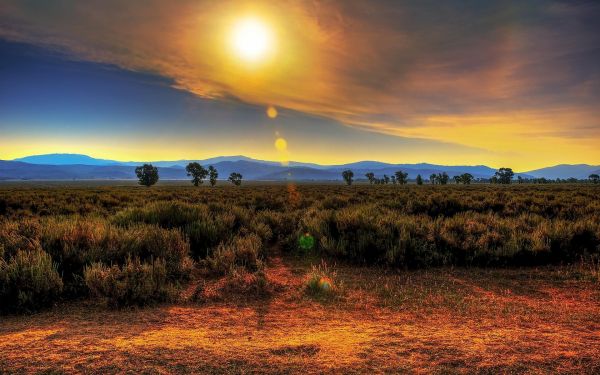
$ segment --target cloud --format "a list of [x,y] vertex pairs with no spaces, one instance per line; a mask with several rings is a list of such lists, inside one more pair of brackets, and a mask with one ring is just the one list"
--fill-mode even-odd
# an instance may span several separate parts
[[[529,1],[486,2],[478,1],[455,2],[421,1],[415,2],[342,0],[261,2],[184,0],[175,2],[152,0],[57,1],[49,2],[7,0],[0,5],[0,37],[54,48],[75,58],[113,64],[125,69],[151,72],[173,79],[174,85],[202,97],[218,99],[236,98],[249,103],[277,106],[336,119],[348,125],[382,133],[457,142],[466,145],[513,151],[507,138],[521,144],[538,135],[548,148],[558,144],[555,138],[568,138],[569,150],[576,150],[580,138],[599,140],[600,114],[596,104],[600,98],[600,27],[597,22],[600,6],[597,2]],[[278,55],[259,69],[247,68],[233,58],[226,44],[228,28],[235,19],[249,13],[259,15],[276,30]]]

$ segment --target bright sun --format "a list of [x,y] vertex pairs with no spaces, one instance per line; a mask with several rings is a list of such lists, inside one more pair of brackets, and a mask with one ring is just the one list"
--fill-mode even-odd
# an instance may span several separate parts
[[234,52],[242,59],[249,62],[256,62],[264,58],[273,46],[273,38],[271,30],[262,22],[255,18],[247,18],[239,21],[234,25],[231,42]]

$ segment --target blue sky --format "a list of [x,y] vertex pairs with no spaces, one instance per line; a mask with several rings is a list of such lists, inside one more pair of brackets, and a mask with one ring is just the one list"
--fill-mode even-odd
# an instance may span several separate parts
[[[13,157],[35,154],[39,152],[36,147],[28,147],[27,140],[52,139],[61,135],[74,144],[71,149],[53,148],[52,152],[79,152],[126,160],[138,160],[140,156],[128,152],[129,145],[139,148],[157,148],[146,154],[160,159],[197,158],[219,155],[243,154],[274,160],[280,159],[280,151],[272,146],[278,137],[289,138],[290,148],[287,156],[293,159],[294,143],[301,145],[303,152],[297,152],[297,160],[323,162],[319,156],[326,150],[337,151],[343,157],[330,159],[335,162],[348,160],[347,153],[356,152],[350,159],[358,160],[371,157],[381,159],[397,150],[418,152],[420,148],[428,148],[434,145],[442,152],[476,152],[468,147],[425,140],[410,140],[345,126],[334,120],[280,108],[277,120],[268,119],[263,106],[247,104],[233,98],[217,100],[201,98],[187,91],[174,88],[171,80],[161,76],[124,70],[115,66],[75,60],[62,53],[27,44],[2,41],[0,45],[0,53],[3,57],[0,67],[0,125],[4,140],[14,139],[24,143]],[[114,151],[96,153],[96,140],[116,145]],[[125,149],[117,152],[117,147]]]

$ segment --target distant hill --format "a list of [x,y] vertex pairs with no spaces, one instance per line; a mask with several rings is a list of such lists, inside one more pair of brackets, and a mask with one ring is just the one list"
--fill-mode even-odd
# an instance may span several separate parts
[[[19,158],[13,160],[32,164],[55,165],[73,165],[77,164],[84,165],[109,166],[119,165],[126,166],[136,166],[149,162],[147,161],[120,161],[94,158],[87,155],[80,154],[58,153],[49,154],[36,155]],[[232,156],[221,156],[205,159],[185,159],[169,161],[151,161],[152,164],[158,167],[184,167],[191,162],[198,162],[204,166],[213,165],[222,162],[231,162],[242,161],[257,162],[269,165],[280,165],[280,162],[253,159],[242,155],[236,155]],[[327,167],[316,164],[291,161],[287,166],[305,166],[317,169]]]
[[542,177],[550,179],[562,178],[561,179],[572,177],[580,179],[587,179],[590,174],[594,173],[599,174],[600,170],[600,166],[595,166],[584,164],[570,165],[566,164],[556,165],[557,166],[548,167],[527,172],[529,174],[537,178],[541,178]]
[[[490,178],[496,170],[485,165],[465,166],[448,166],[425,163],[409,164],[396,164],[373,161],[365,161],[336,165],[321,165],[312,163],[290,162],[284,165],[278,162],[253,159],[242,155],[234,156],[221,156],[202,160],[186,159],[171,161],[150,161],[153,165],[157,166],[162,179],[188,179],[184,167],[191,162],[198,162],[204,166],[213,165],[218,169],[220,178],[225,179],[232,172],[239,172],[248,180],[293,180],[320,181],[341,180],[341,172],[346,169],[352,169],[356,179],[365,179],[365,173],[372,172],[379,178],[385,174],[390,176],[399,170],[406,172],[411,180],[419,174],[426,180],[432,174],[445,172],[452,176],[470,172],[475,178]],[[135,167],[146,162],[120,161],[94,158],[86,155],[76,154],[47,154],[24,157],[10,161],[0,161],[0,179],[6,180],[37,179],[47,180],[108,179],[135,179]],[[580,165],[559,165],[516,174],[526,178],[541,177],[552,179],[573,177],[582,179],[587,177],[592,173],[600,173],[600,166]]]
[[[123,166],[119,165],[109,166],[83,165],[79,164],[71,165],[49,165],[35,164],[13,161],[0,161],[0,180],[84,180],[101,179],[105,180],[116,179],[135,179],[135,167],[131,166]],[[159,168],[159,173],[163,179],[182,179],[187,178],[184,168]]]
[[14,160],[32,164],[55,165],[72,165],[76,164],[87,165],[122,165],[123,163],[113,160],[99,159],[80,154],[46,154],[42,155],[35,155],[14,159]]

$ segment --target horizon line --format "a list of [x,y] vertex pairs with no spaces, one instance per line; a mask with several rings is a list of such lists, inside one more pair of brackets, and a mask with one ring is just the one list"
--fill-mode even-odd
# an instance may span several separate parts
[[[298,160],[280,161],[255,158],[241,154],[233,155],[223,155],[213,156],[201,159],[197,158],[186,158],[170,160],[148,160],[144,161],[138,160],[127,160],[107,159],[86,154],[65,152],[67,153],[54,152],[52,153],[29,155],[19,157],[11,159],[0,159],[6,161],[26,162],[19,159],[57,155],[82,156],[97,160],[113,161],[119,163],[159,163],[187,161],[196,162],[204,161],[209,159],[226,158],[233,158],[237,157],[249,159],[256,162],[262,162],[273,163],[292,168],[297,166],[285,165],[290,163],[309,164],[316,165],[322,167],[338,167],[356,163],[369,162],[379,163],[391,165],[418,165],[423,164],[435,166],[450,167],[484,167],[494,169],[504,168],[507,166],[499,167],[495,167],[483,164],[436,164],[427,162],[411,163],[407,163],[399,162],[399,163],[375,160],[360,160],[338,164],[323,164],[312,162],[296,161]],[[549,165],[544,167],[532,169],[524,171],[515,171],[515,173],[525,173],[542,169],[560,166],[587,166],[600,168],[600,164],[595,164],[579,163],[575,164],[559,163],[561,164]],[[71,165],[85,165],[87,164],[75,163]],[[55,164],[46,164],[49,165],[57,165]],[[37,164],[35,163],[27,163],[30,164]]]

